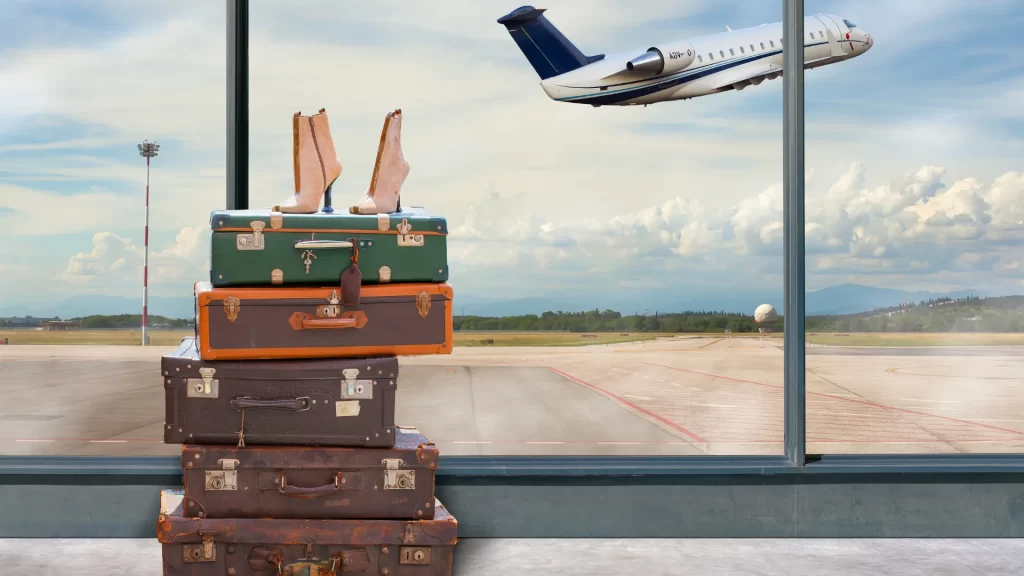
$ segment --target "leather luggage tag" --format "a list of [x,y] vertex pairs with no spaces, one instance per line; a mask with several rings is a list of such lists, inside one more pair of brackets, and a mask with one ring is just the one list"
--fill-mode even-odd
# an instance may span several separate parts
[[340,281],[341,281],[342,301],[343,306],[357,306],[360,301],[360,291],[362,280],[362,276],[358,266],[358,249],[357,238],[350,239],[353,247],[352,250],[351,265],[342,273]]

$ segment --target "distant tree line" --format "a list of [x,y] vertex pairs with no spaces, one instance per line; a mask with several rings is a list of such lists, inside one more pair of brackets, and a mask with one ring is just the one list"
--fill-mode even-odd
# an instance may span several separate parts
[[[141,314],[123,314],[121,315],[93,315],[70,319],[82,329],[133,329],[141,327]],[[193,319],[178,319],[155,315],[148,315],[147,322],[150,327],[157,326],[164,326],[170,328],[187,328],[194,324]]]
[[1024,296],[1015,296],[988,298],[971,296],[957,299],[939,298],[856,314],[825,316],[808,316],[807,321],[807,330],[813,332],[1024,332]]
[[[701,333],[712,332],[722,333],[728,330],[735,332],[757,332],[758,326],[750,315],[713,311],[688,311],[677,313],[624,316],[615,310],[594,310],[585,312],[545,312],[539,316],[534,314],[500,317],[461,316],[454,318],[454,330],[558,331],[567,332],[620,332]],[[777,329],[781,329],[781,321],[771,324]]]
[[[806,316],[806,331],[814,332],[1024,332],[1024,296],[988,298],[969,296],[957,299],[939,298],[854,314]],[[534,314],[502,317],[455,316],[454,330],[600,332],[717,333],[723,333],[727,330],[736,333],[757,332],[761,326],[780,332],[784,321],[781,316],[775,322],[758,325],[751,315],[713,311],[688,311],[676,313],[624,316],[615,310],[594,310],[585,312],[545,312],[539,315]]]

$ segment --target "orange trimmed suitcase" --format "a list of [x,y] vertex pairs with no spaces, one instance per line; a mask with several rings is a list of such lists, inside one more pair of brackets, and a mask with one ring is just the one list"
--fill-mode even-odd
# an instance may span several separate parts
[[197,336],[202,360],[271,359],[450,354],[452,349],[452,287],[446,283],[424,283],[360,285],[357,293],[352,290],[357,284],[346,287],[214,287],[207,281],[195,285]]

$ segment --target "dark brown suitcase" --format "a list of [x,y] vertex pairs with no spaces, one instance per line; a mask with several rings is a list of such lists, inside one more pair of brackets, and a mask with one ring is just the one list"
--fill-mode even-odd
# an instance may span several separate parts
[[186,338],[174,353],[163,356],[161,368],[165,389],[165,417],[164,442],[172,444],[338,446],[389,447],[394,445],[395,392],[397,388],[398,364],[396,357],[262,361],[205,361],[200,358],[193,338]]
[[295,447],[252,447],[239,449],[232,446],[184,446],[182,452],[185,498],[184,514],[189,517],[221,518],[392,519],[419,519],[432,517],[438,450],[414,428],[399,428],[394,449]]
[[162,544],[164,576],[240,576],[249,575],[272,576],[341,576],[349,574],[396,576],[449,576],[452,572],[452,552],[457,540],[457,522],[438,501],[434,500],[432,520],[353,520],[231,519],[191,519],[183,516],[181,490],[164,490],[161,494],[161,509],[156,528],[158,541]]

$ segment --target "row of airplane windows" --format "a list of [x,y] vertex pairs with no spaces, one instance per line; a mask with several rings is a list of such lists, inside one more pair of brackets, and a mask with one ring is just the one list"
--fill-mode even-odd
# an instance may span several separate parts
[[[756,50],[754,44],[749,44],[750,52],[755,54]],[[824,39],[825,35],[823,31],[818,31],[818,38]],[[767,50],[766,46],[764,42],[760,42],[760,46],[761,50]],[[739,49],[742,55],[746,53],[744,46],[740,46]],[[736,52],[731,47],[729,50],[730,55],[734,57]],[[811,39],[815,39],[815,34],[813,31],[808,34]],[[724,50],[720,51],[720,58],[726,58]],[[698,60],[701,64],[704,62],[702,55],[698,55]],[[709,53],[709,59],[714,62],[714,57],[713,53]],[[774,49],[775,47],[774,41],[769,41],[770,47]],[[780,37],[780,46],[782,45],[783,41]]]

